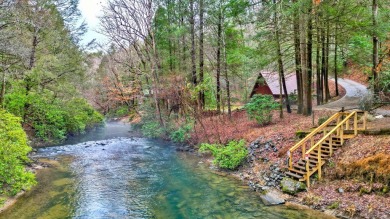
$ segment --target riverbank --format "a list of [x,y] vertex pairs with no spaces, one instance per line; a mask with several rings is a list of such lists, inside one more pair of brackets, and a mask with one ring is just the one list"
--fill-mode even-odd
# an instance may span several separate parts
[[[193,142],[206,142],[210,140],[214,143],[220,141],[224,142],[230,139],[244,139],[248,142],[249,154],[248,161],[236,171],[222,171],[226,174],[232,175],[249,185],[254,191],[261,192],[275,190],[282,193],[280,183],[284,176],[284,172],[287,168],[286,163],[286,151],[295,144],[297,140],[295,134],[296,130],[310,130],[313,118],[302,117],[294,113],[290,114],[285,113],[285,119],[279,119],[275,113],[273,123],[264,127],[260,127],[247,119],[245,113],[237,111],[233,113],[232,121],[222,115],[204,121],[205,127],[211,127],[202,134],[201,127],[197,130]],[[390,135],[373,136],[360,135],[348,141],[342,150],[337,151],[336,155],[331,161],[333,166],[323,169],[323,180],[313,182],[312,187],[305,192],[298,193],[295,195],[281,194],[286,201],[304,205],[339,218],[390,218],[388,207],[390,203],[389,193],[386,184],[370,183],[356,177],[338,177],[334,170],[378,153],[390,154]],[[374,119],[368,123],[369,128],[385,126],[389,126],[390,118],[385,117],[381,119]],[[314,111],[315,123],[321,118],[328,116],[333,112]],[[205,155],[204,159],[214,168],[210,158]],[[356,153],[357,148],[360,153]]]
[[[43,169],[48,168],[59,165],[57,161],[53,160],[45,159],[42,159],[38,160],[32,161],[32,163],[26,168],[27,170],[36,174],[40,174]],[[0,207],[0,213],[4,212],[5,211],[14,205],[21,197],[25,195],[27,191],[23,190],[14,196],[6,196],[0,197],[1,199],[2,197],[4,201],[3,203]],[[40,185],[36,185],[34,186],[38,186]]]
[[18,199],[23,195],[25,194],[25,191],[21,191],[23,192],[20,192],[16,195],[12,197],[0,197],[0,199],[4,200],[2,205],[0,207],[0,213],[1,213],[9,208],[14,204],[15,204]]
[[[236,171],[222,171],[217,169],[211,162],[211,157],[202,155],[202,162],[206,163],[210,166],[212,171],[219,171],[224,176],[232,176],[241,180],[247,185],[257,192],[262,192],[265,190],[281,192],[278,183],[283,175],[283,171],[285,159],[285,151],[282,147],[288,147],[296,141],[293,129],[289,128],[289,125],[276,117],[274,121],[271,125],[266,127],[250,126],[247,128],[254,129],[251,134],[246,136],[253,138],[257,136],[249,145],[251,152],[247,162]],[[355,217],[367,218],[364,214],[365,208],[358,206],[354,208],[341,202],[337,204],[338,199],[345,197],[352,198],[346,184],[340,184],[340,187],[335,187],[337,184],[330,185],[326,180],[319,182],[315,182],[309,192],[303,192],[293,196],[286,194],[280,194],[287,202],[286,206],[295,204],[309,206],[313,209],[335,216],[342,217],[348,217],[352,212]],[[382,199],[378,199],[379,203],[375,203],[375,208],[372,206],[368,206],[367,211],[370,217],[377,214],[380,219],[387,215],[385,211],[381,218],[376,209],[386,209],[386,196]],[[294,126],[304,128],[306,123],[310,126],[311,118],[304,117],[294,114],[285,114],[287,120],[295,119]],[[378,196],[374,193],[369,195],[357,196],[360,200],[349,200],[352,201],[358,201],[367,202]],[[178,147],[178,150],[188,151],[197,154],[196,148],[186,146],[182,147]],[[339,196],[332,199],[324,195],[333,195],[339,188],[343,189],[344,193],[339,193]],[[325,112],[315,112],[315,120],[327,115]],[[242,120],[245,115],[243,111],[237,111],[235,115]],[[355,146],[353,145],[345,148],[352,152]],[[287,130],[282,136],[274,133],[280,133],[280,130]],[[325,187],[329,187],[325,194],[320,193]],[[383,142],[388,139],[385,135],[379,142]],[[385,146],[383,148],[384,153],[390,153]],[[233,120],[232,125],[241,126]],[[353,144],[357,144],[362,143],[359,139]],[[328,173],[326,169],[323,174],[327,177]],[[225,126],[228,131],[230,126]],[[368,139],[367,143],[374,139]],[[378,148],[378,145],[373,146]],[[368,125],[375,125],[371,123]],[[245,133],[244,130],[240,130]]]

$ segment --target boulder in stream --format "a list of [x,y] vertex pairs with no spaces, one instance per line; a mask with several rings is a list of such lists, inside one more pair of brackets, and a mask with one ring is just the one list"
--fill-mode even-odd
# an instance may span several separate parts
[[264,205],[268,206],[284,204],[285,202],[285,201],[278,192],[274,191],[266,191],[266,193],[260,195],[260,197]]
[[282,191],[289,194],[294,195],[299,192],[307,190],[306,189],[306,185],[303,183],[292,179],[285,176],[281,182],[281,187]]

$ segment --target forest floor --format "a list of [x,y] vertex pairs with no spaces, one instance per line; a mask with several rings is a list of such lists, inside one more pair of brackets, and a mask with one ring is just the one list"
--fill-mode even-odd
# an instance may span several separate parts
[[[248,183],[255,190],[257,185],[262,188],[280,190],[279,185],[283,171],[287,169],[286,160],[286,153],[297,141],[296,132],[300,130],[309,130],[317,125],[319,119],[328,117],[334,113],[333,109],[319,108],[314,109],[313,116],[308,117],[300,115],[295,112],[290,114],[284,111],[284,118],[279,118],[279,112],[273,112],[273,119],[270,125],[261,126],[248,118],[245,111],[241,110],[234,111],[231,118],[226,115],[219,115],[209,116],[201,120],[197,125],[190,142],[194,145],[204,142],[215,143],[226,143],[231,140],[238,139],[245,139],[249,146],[250,156],[247,163],[237,171],[227,172]],[[342,149],[337,151],[335,155],[323,171],[323,178],[319,181],[315,181],[309,191],[298,193],[295,197],[285,194],[281,195],[287,201],[299,203],[341,218],[390,218],[390,194],[382,192],[386,185],[379,183],[373,183],[357,177],[340,176],[340,167],[346,166],[365,158],[381,153],[390,155],[390,135],[360,135],[348,141]],[[390,117],[376,117],[372,115],[368,124],[368,129],[390,129]],[[253,148],[253,142],[257,142],[260,148]],[[386,111],[390,108],[386,106],[380,109]],[[347,89],[341,92],[348,93]],[[281,170],[279,174],[275,169]]]
[[[284,112],[284,118],[280,120],[278,112],[274,112],[272,124],[262,127],[248,119],[245,111],[234,111],[230,121],[226,116],[217,116],[209,118],[202,123],[208,129],[202,131],[200,124],[192,140],[194,144],[202,142],[224,143],[234,139],[245,139],[248,144],[257,141],[264,147],[268,142],[271,147],[258,149],[252,156],[249,161],[237,171],[227,172],[251,185],[260,185],[265,188],[280,189],[279,185],[280,179],[272,182],[275,166],[282,170],[286,170],[286,152],[297,142],[296,131],[301,130],[308,130],[313,127],[313,117],[305,117],[294,112],[290,114]],[[390,218],[390,212],[388,208],[390,204],[390,193],[383,194],[379,191],[366,194],[361,192],[362,188],[370,187],[373,183],[351,178],[345,179],[335,176],[334,168],[326,167],[323,171],[323,179],[314,183],[312,187],[306,192],[300,193],[296,196],[282,195],[288,201],[303,204],[339,217],[354,218]],[[378,153],[390,154],[390,135],[373,136],[360,134],[356,137],[348,141],[342,150],[338,151],[332,160],[333,166],[346,165],[363,158],[369,157]],[[368,123],[368,129],[377,129],[390,128],[390,116],[379,119],[374,119]],[[315,126],[319,118],[330,116],[334,112],[323,110],[314,111]],[[383,189],[383,184],[378,186]]]

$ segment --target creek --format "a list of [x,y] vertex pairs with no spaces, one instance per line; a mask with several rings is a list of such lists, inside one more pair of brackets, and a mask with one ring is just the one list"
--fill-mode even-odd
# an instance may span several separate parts
[[177,152],[174,144],[162,141],[130,137],[131,131],[129,125],[116,122],[96,129],[83,136],[76,137],[69,140],[63,145],[41,148],[31,158],[51,163],[51,167],[40,170],[37,176],[39,184],[25,194],[12,206],[4,212],[0,214],[0,218],[14,219],[33,218],[95,218],[212,218],[268,218],[328,218],[328,216],[314,210],[304,210],[285,205],[268,207],[263,205],[258,195],[241,182],[233,178],[219,175],[214,172],[195,155]]

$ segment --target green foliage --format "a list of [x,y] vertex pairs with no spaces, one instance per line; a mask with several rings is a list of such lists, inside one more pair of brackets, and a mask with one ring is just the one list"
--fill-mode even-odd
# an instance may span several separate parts
[[193,129],[193,125],[191,122],[190,124],[186,124],[182,126],[178,129],[170,133],[170,139],[174,141],[174,142],[181,143],[185,142],[187,140],[191,137],[190,133]]
[[114,117],[123,117],[129,115],[130,113],[129,107],[126,105],[122,105],[124,106],[119,106],[119,107],[109,112],[106,116],[111,118]]
[[[389,93],[390,91],[390,70],[386,70],[388,71],[384,71],[380,73],[379,77],[380,77],[378,82],[380,83],[378,84],[381,91],[386,92],[384,93]],[[385,67],[390,67],[390,65],[388,66]]]
[[36,96],[31,102],[29,119],[31,121],[36,132],[36,136],[47,141],[53,140],[58,141],[65,139],[67,134],[76,134],[83,133],[86,129],[91,127],[94,125],[103,121],[103,116],[94,110],[85,100],[77,98],[65,102],[59,101],[48,102],[39,96]]
[[79,98],[75,98],[67,102],[65,110],[66,113],[65,116],[66,133],[76,134],[84,132],[86,129],[91,128],[95,125],[100,123],[103,121],[104,117],[89,105],[86,100]]
[[[55,99],[50,91],[46,91],[39,93],[31,92],[28,96],[19,93],[19,89],[15,89],[6,96],[6,102],[5,107],[11,112],[19,116],[23,116],[27,119],[23,123],[30,125],[35,132],[35,136],[45,141],[52,141],[57,142],[65,139],[68,134],[78,134],[83,132],[94,125],[103,121],[103,116],[92,108],[84,99],[78,98],[73,98],[66,100]],[[24,98],[15,98],[19,96]],[[28,106],[27,110],[24,106]]]
[[320,117],[318,120],[318,126],[322,125],[323,123],[327,121],[330,117],[328,116],[323,116],[325,117]]
[[164,132],[165,131],[161,128],[159,123],[154,121],[149,121],[143,124],[141,129],[142,133],[145,137],[152,138],[157,138],[162,136]]
[[375,101],[375,96],[370,92],[369,92],[363,96],[359,101],[359,109],[362,110],[367,111],[371,110],[374,106],[376,99]]
[[254,119],[261,125],[265,125],[270,123],[272,119],[272,116],[271,111],[277,109],[279,105],[275,102],[272,96],[268,95],[259,95],[257,94],[252,97],[248,103],[244,107],[250,119]]
[[372,52],[372,40],[370,37],[362,35],[355,35],[350,39],[349,46],[349,50],[348,58],[351,59],[354,63],[358,63],[362,66],[370,66],[370,60],[371,56],[370,55]]
[[296,130],[295,136],[300,139],[303,139],[308,133],[308,132],[300,130],[298,130],[297,132]]
[[234,170],[235,169],[244,161],[248,154],[248,150],[246,147],[244,139],[239,141],[230,141],[226,146],[217,144],[201,144],[199,151],[203,152],[207,151],[211,152],[214,158],[214,164],[218,165],[221,168],[230,169]]
[[15,115],[22,117],[24,116],[24,108],[25,104],[27,101],[27,97],[25,93],[25,89],[22,87],[17,86],[18,89],[16,89],[11,93],[10,93],[5,96],[6,106],[7,110]]
[[28,189],[36,183],[34,174],[25,170],[24,164],[30,161],[26,155],[31,151],[31,147],[27,143],[27,137],[21,126],[21,119],[13,115],[2,110],[0,110],[0,174],[0,194],[14,195],[23,189]]
[[340,202],[341,201],[336,201],[334,202],[330,205],[326,208],[328,209],[335,209],[339,208]]

